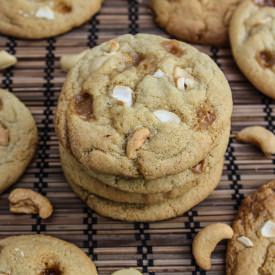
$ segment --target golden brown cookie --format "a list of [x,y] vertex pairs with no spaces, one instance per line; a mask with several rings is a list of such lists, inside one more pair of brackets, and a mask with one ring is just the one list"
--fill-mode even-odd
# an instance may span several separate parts
[[224,158],[230,132],[230,128],[228,127],[223,134],[219,141],[219,143],[209,154],[206,158],[195,166],[182,172],[179,174],[151,180],[146,180],[142,178],[133,179],[129,179],[121,177],[104,174],[99,174],[94,171],[85,169],[67,150],[60,146],[60,153],[62,162],[62,166],[65,174],[70,174],[75,183],[79,185],[84,189],[94,194],[114,201],[123,202],[136,203],[153,204],[162,201],[162,200],[179,196],[189,188],[190,188],[190,183],[195,181],[204,174],[209,172],[214,167]]
[[68,31],[82,24],[90,19],[99,9],[103,0],[80,0],[76,1],[72,0],[57,0],[53,1],[47,0],[40,1],[26,0],[0,0],[0,32],[7,35],[30,39],[39,39],[57,35]]
[[234,235],[232,240],[229,242],[227,254],[227,275],[241,275],[245,274],[256,275],[270,275],[275,274],[275,194],[275,181],[271,181],[263,186],[256,192],[244,200],[240,209],[237,217],[233,224]]
[[27,236],[20,236],[10,237],[0,240],[0,274],[7,275],[11,274],[14,275],[59,275],[63,274],[70,275],[97,275],[96,267],[86,254],[79,248],[72,244],[59,239],[43,235],[31,235]]
[[17,181],[20,176],[21,176],[32,159],[35,152],[38,139],[36,124],[30,112],[22,102],[10,92],[0,89],[0,173],[1,177],[0,182],[0,193]]
[[178,38],[188,42],[202,44],[208,44],[220,46],[228,43],[228,26],[233,12],[238,4],[242,0],[162,0],[151,0],[152,8],[155,14],[157,23],[162,27],[170,34],[175,36]]
[[210,173],[203,176],[192,184],[192,188],[190,188],[180,197],[173,199],[169,199],[161,203],[152,205],[131,204],[114,202],[94,195],[86,191],[74,183],[72,179],[67,176],[67,179],[73,190],[89,207],[99,214],[114,219],[132,222],[150,222],[164,220],[179,216],[186,212],[191,208],[199,203],[207,197],[215,188],[219,183],[223,166],[223,161],[214,167]]
[[232,97],[230,88],[223,74],[217,66],[210,58],[189,45],[176,41],[152,35],[141,34],[134,36],[126,35],[105,43],[88,51],[84,58],[70,71],[61,93],[56,114],[56,128],[61,144],[66,148],[71,151],[75,158],[89,170],[93,170],[103,173],[121,176],[132,177],[158,178],[179,173],[199,163],[213,148],[229,124],[232,110]]
[[275,31],[275,2],[271,0],[246,0],[238,7],[232,18],[230,26],[230,38],[234,57],[240,69],[253,84],[257,89],[266,95],[275,99],[275,47],[274,43]]

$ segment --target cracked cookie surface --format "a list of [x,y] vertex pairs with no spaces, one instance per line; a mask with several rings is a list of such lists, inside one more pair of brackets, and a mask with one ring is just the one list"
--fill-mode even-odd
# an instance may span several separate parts
[[87,255],[79,248],[72,244],[59,239],[44,235],[31,235],[27,236],[20,236],[10,237],[0,240],[0,274],[27,275],[73,275],[77,274],[82,275],[97,275],[96,267]]
[[152,7],[155,14],[157,23],[169,33],[185,41],[193,43],[208,44],[220,46],[228,43],[228,26],[232,15],[240,0],[171,0],[151,0]]
[[240,275],[244,274],[259,275],[268,275],[275,274],[275,180],[264,185],[256,192],[244,200],[238,214],[236,219],[233,224],[234,236],[228,245],[227,258],[227,275]]
[[[132,177],[158,178],[178,173],[197,164],[211,151],[218,139],[229,124],[232,110],[232,97],[230,89],[224,75],[212,60],[189,45],[180,42],[151,35],[140,34],[136,36],[126,35],[105,43],[87,52],[85,56],[70,72],[61,93],[56,114],[56,128],[61,144],[71,152],[86,168],[103,173]],[[127,154],[128,143],[132,144],[133,136],[140,138],[131,151],[131,155]],[[134,135],[140,128],[146,128],[146,136]]]
[[60,34],[70,30],[73,28],[78,26],[89,20],[100,8],[102,0],[80,0],[76,1],[72,0],[41,0],[37,1],[33,0],[0,0],[0,32],[7,35],[30,39],[40,39]]
[[170,219],[181,215],[206,198],[216,187],[220,181],[223,165],[223,161],[221,161],[208,173],[202,176],[192,184],[192,188],[188,189],[184,194],[176,198],[168,199],[161,203],[152,205],[146,205],[122,203],[114,202],[92,194],[75,184],[72,178],[66,177],[73,190],[88,206],[100,215],[114,219],[132,222],[150,222]]
[[274,88],[275,84],[275,46],[274,42],[275,36],[275,2],[271,0],[247,0],[240,4],[233,16],[230,26],[230,38],[234,57],[239,67],[245,75],[253,84],[258,90],[270,97],[275,98],[275,92]]
[[37,134],[37,130],[35,122],[30,112],[24,104],[10,92],[0,89],[0,173],[1,177],[0,186],[0,193],[17,181],[20,176],[21,176],[32,159],[35,152],[38,137]]

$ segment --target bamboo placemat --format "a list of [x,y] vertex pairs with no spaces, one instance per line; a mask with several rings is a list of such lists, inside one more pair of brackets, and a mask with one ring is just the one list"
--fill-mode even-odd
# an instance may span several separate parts
[[12,90],[31,110],[36,119],[40,134],[39,148],[35,159],[21,180],[14,187],[32,188],[48,196],[55,206],[54,216],[45,222],[35,216],[14,216],[8,210],[7,192],[0,197],[0,238],[17,234],[25,234],[46,233],[74,243],[83,249],[95,261],[100,275],[106,275],[117,269],[125,267],[136,267],[145,274],[173,275],[178,274],[224,274],[225,262],[224,254],[227,243],[220,243],[213,256],[213,270],[207,273],[200,270],[195,264],[191,252],[191,242],[194,234],[209,223],[218,222],[231,223],[244,196],[254,191],[262,184],[274,178],[275,166],[274,159],[266,159],[255,147],[237,143],[233,137],[234,132],[248,125],[262,125],[274,131],[274,102],[257,92],[238,70],[232,58],[230,50],[213,47],[198,47],[212,57],[226,74],[232,89],[235,104],[233,118],[232,137],[227,151],[222,180],[217,190],[205,201],[181,217],[166,222],[152,223],[124,223],[103,218],[93,213],[72,193],[65,180],[61,170],[58,152],[58,143],[54,131],[53,119],[57,100],[65,75],[59,68],[59,59],[62,54],[75,53],[122,34],[142,32],[166,35],[154,24],[147,1],[107,0],[99,14],[79,29],[59,37],[35,42],[19,40],[13,38],[0,36],[0,48],[17,55],[19,62],[15,68],[9,69],[0,74],[1,87]]

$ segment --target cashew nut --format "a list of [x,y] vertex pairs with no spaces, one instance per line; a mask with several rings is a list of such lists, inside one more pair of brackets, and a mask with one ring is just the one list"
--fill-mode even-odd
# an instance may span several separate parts
[[84,51],[78,54],[67,55],[63,55],[60,60],[60,65],[63,71],[67,72],[77,64],[84,56],[87,52],[87,50]]
[[40,214],[38,215],[43,219],[45,219],[51,216],[53,211],[53,207],[50,201],[45,197],[40,194],[29,189],[23,189],[19,188],[12,191],[9,196],[10,207],[10,211],[14,213],[36,214]]
[[126,151],[127,155],[130,159],[134,159],[137,157],[137,153],[138,149],[142,147],[146,140],[150,135],[150,133],[149,129],[145,128],[141,128],[137,130],[136,130],[132,136],[128,141]]
[[236,136],[236,140],[247,143],[251,143],[257,146],[263,151],[266,156],[269,156],[275,153],[275,135],[271,132],[263,127],[257,126],[252,126],[254,127],[249,127],[245,128],[239,132]]
[[200,231],[196,236],[193,242],[192,248],[194,257],[198,266],[204,270],[210,270],[211,268],[211,255],[217,245],[221,240],[226,239],[231,239],[233,236],[233,231],[231,227],[225,224],[218,223],[209,225]]
[[138,270],[131,268],[127,269],[124,269],[116,271],[113,273],[111,274],[114,275],[142,275]]
[[2,50],[1,52],[0,50],[0,70],[3,69],[5,69],[14,65],[18,62],[17,61],[16,57],[12,55],[7,52]]

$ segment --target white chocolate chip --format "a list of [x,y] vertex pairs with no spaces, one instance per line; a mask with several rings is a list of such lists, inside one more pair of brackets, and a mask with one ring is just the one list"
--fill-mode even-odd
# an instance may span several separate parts
[[189,87],[191,88],[193,87],[195,82],[193,77],[187,72],[181,68],[180,67],[176,67],[174,73],[174,77],[176,81],[177,87],[178,89],[183,90],[184,90]]
[[37,11],[35,15],[36,17],[45,19],[50,20],[54,20],[55,16],[54,13],[50,7],[46,6],[42,7],[40,7]]
[[171,112],[164,110],[156,110],[155,112],[154,110],[154,115],[162,122],[167,123],[172,122],[170,123],[180,124],[181,120],[177,115]]
[[165,77],[165,73],[161,70],[159,69],[152,75],[156,78],[161,78]]
[[21,257],[24,257],[25,256],[24,251],[20,250],[22,249],[17,248],[13,249],[18,253],[19,253]]
[[275,236],[275,222],[274,222],[270,220],[266,222],[261,229],[261,232],[262,236],[269,238],[274,238]]
[[254,245],[252,241],[247,237],[243,236],[240,236],[238,239],[238,241],[244,245],[245,247],[250,248],[248,247],[253,247]]
[[127,107],[131,107],[133,103],[133,91],[130,87],[124,86],[117,86],[113,89],[112,96],[119,101],[123,102]]
[[179,78],[177,80],[177,88],[184,91],[186,87],[185,78],[183,77]]

